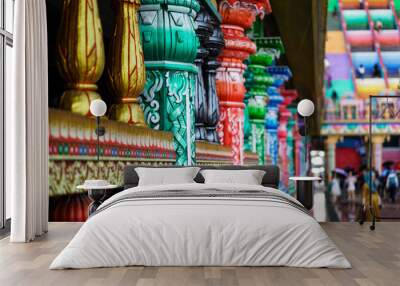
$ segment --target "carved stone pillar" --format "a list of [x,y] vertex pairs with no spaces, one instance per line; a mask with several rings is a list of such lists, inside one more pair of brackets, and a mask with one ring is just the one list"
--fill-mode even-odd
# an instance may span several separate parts
[[196,19],[197,27],[196,33],[199,37],[200,43],[195,61],[198,71],[196,78],[195,105],[195,118],[196,122],[195,127],[195,136],[196,140],[206,140],[206,130],[205,125],[207,114],[207,105],[205,87],[202,69],[204,65],[204,61],[208,54],[205,44],[208,39],[212,34],[213,30],[213,26],[211,22],[211,16],[204,5],[201,5],[200,11],[197,15]]
[[[289,120],[287,126],[288,135],[287,138],[287,146],[288,168],[288,174],[289,178],[295,176],[296,176],[296,156],[299,156],[296,153],[295,136],[296,138],[296,118],[297,110],[296,106],[291,106],[289,107],[290,115]],[[288,186],[288,190],[289,194],[294,194],[295,190],[295,185],[294,181],[290,180],[289,179]]]
[[219,118],[219,102],[217,94],[216,85],[216,77],[217,69],[221,64],[216,60],[221,51],[224,46],[224,40],[221,28],[220,27],[220,23],[216,21],[211,21],[213,28],[213,34],[209,37],[205,43],[205,46],[208,52],[208,56],[205,63],[204,72],[206,99],[207,105],[206,103],[207,114],[205,122],[206,133],[207,141],[214,143],[219,143],[219,138],[216,130]]
[[[289,184],[290,170],[292,162],[291,161],[293,157],[292,150],[293,152],[292,145],[289,147],[289,143],[293,141],[292,130],[294,122],[291,120],[292,114],[288,107],[291,103],[297,96],[297,92],[293,90],[281,90],[281,94],[284,100],[279,107],[279,125],[278,129],[279,147],[279,153],[281,165],[281,180],[282,186],[284,191],[289,192]],[[292,154],[290,158],[288,154]]]
[[299,132],[298,120],[297,107],[294,115],[292,111],[292,115],[297,119],[295,119],[296,123],[294,127],[293,134],[294,140],[294,144],[295,152],[294,150],[295,156],[295,176],[301,176],[302,172],[301,167],[301,162],[305,160],[303,159],[302,161],[303,147],[302,138]]
[[382,172],[382,160],[383,144],[385,140],[385,136],[374,135],[372,138],[372,144],[373,148],[372,152],[373,160],[373,166],[378,172],[380,175]]
[[290,115],[290,113],[284,105],[279,105],[279,123],[278,132],[279,152],[281,176],[281,190],[288,193],[288,183],[289,179],[288,170],[288,166],[289,164],[287,154],[287,141],[288,133],[287,126]]
[[140,33],[137,13],[140,6],[140,0],[118,0],[116,4],[116,8],[115,27],[111,43],[110,55],[108,59],[108,73],[110,84],[117,102],[110,108],[110,117],[115,120],[138,126],[146,126],[143,111],[138,102],[138,98],[145,85],[146,78],[143,55],[142,46],[140,40]]
[[63,93],[60,104],[60,108],[76,113],[89,116],[90,112],[89,107],[92,100],[101,98],[97,91],[96,83],[100,78],[104,70],[105,62],[104,47],[102,29],[97,0],[82,0],[70,1],[64,0],[60,27],[58,32],[57,45],[58,65],[61,75],[67,84],[67,90]]
[[258,161],[259,165],[265,165],[265,130],[264,126],[265,120],[265,105],[266,97],[259,96],[250,99],[248,105],[251,133],[251,144],[252,148],[251,151],[257,153],[258,157]]
[[264,53],[258,52],[250,57],[248,67],[245,73],[246,83],[246,87],[248,90],[245,101],[246,105],[245,113],[248,110],[248,120],[245,115],[245,127],[247,119],[251,131],[247,139],[245,130],[245,138],[249,142],[245,142],[246,146],[249,145],[251,146],[250,150],[258,153],[259,163],[261,165],[265,165],[265,128],[264,126],[265,122],[266,110],[265,106],[268,101],[267,87],[273,83],[273,78],[266,73],[265,66],[270,63],[270,58],[266,57]]
[[282,96],[280,94],[279,87],[284,83],[284,78],[278,76],[277,71],[274,67],[276,60],[284,50],[280,38],[268,37],[264,37],[263,25],[257,25],[258,29],[254,29],[256,34],[261,36],[255,40],[259,49],[260,56],[264,61],[264,65],[267,66],[266,71],[269,76],[272,76],[272,82],[267,89],[267,93],[269,98],[268,104],[266,107],[267,113],[265,121],[266,135],[266,140],[265,144],[266,148],[266,156],[271,159],[272,164],[277,165],[278,163],[278,151],[279,153],[277,130],[279,125],[278,116],[279,106],[283,100]]
[[184,1],[169,0],[167,6],[164,0],[142,0],[142,5],[139,12],[147,79],[144,92],[140,99],[141,105],[144,111],[146,122],[151,128],[172,131],[174,138],[174,147],[176,154],[176,165],[190,165],[195,164],[195,112],[194,101],[196,86],[197,67],[193,64],[196,57],[199,42],[194,29],[196,25],[194,20],[200,8],[198,0]]
[[282,123],[279,121],[278,116],[280,105],[283,103],[284,99],[281,94],[280,88],[284,82],[290,78],[291,74],[290,70],[286,67],[276,66],[271,66],[266,68],[268,74],[272,76],[274,80],[272,85],[267,90],[269,96],[269,100],[267,108],[267,114],[266,119],[265,126],[267,130],[267,150],[268,154],[272,160],[272,164],[278,164],[278,156],[280,148],[277,133],[278,135],[278,128]]
[[279,149],[278,138],[278,132],[277,134],[279,123],[278,118],[279,106],[283,100],[283,98],[280,94],[277,85],[281,83],[275,80],[273,85],[267,89],[269,99],[267,108],[267,113],[265,123],[266,133],[267,131],[266,140],[266,151],[267,157],[271,158],[271,162],[274,166],[278,164],[278,153]]
[[243,128],[244,122],[244,115],[243,111],[245,106],[243,102],[245,93],[243,74],[246,67],[243,62],[251,54],[255,53],[256,49],[256,45],[245,35],[245,30],[251,27],[257,15],[263,16],[265,11],[269,12],[270,8],[268,0],[252,1],[224,0],[219,2],[219,11],[222,17],[222,23],[221,27],[223,32],[225,42],[225,46],[219,58],[221,66],[217,71],[217,93],[219,98],[220,118],[218,125],[218,132],[221,144],[232,147],[232,156],[234,164],[243,164],[244,134]]

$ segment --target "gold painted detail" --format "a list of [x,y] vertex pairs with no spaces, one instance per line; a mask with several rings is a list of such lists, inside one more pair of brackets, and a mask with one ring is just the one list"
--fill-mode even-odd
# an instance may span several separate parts
[[108,77],[117,103],[111,107],[110,113],[110,117],[115,120],[137,126],[146,126],[143,111],[138,103],[138,97],[144,88],[146,80],[143,52],[140,37],[140,33],[137,12],[140,5],[140,0],[118,0],[116,7],[116,19],[115,28],[111,43],[110,55],[108,65]]
[[97,89],[96,83],[100,78],[104,70],[105,62],[103,35],[97,0],[64,0],[63,9],[60,27],[58,32],[57,45],[58,65],[60,73],[67,84],[67,89],[62,96],[60,106],[63,109],[86,116],[90,115],[89,107],[92,100],[100,98]]

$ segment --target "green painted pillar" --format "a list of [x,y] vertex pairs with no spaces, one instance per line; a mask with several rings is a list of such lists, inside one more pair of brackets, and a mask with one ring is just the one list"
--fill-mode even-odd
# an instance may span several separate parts
[[198,1],[194,0],[143,0],[139,13],[139,18],[147,78],[145,89],[140,99],[141,106],[144,112],[146,123],[153,128],[172,132],[174,136],[174,147],[176,154],[176,165],[195,165],[195,113],[194,102],[197,67],[193,64],[196,57],[199,41],[195,32],[196,25],[194,20],[200,8]]
[[246,106],[245,111],[245,145],[249,150],[258,154],[258,163],[261,165],[265,165],[265,129],[264,125],[265,123],[266,109],[265,107],[268,100],[267,87],[273,83],[273,78],[267,74],[265,68],[272,60],[268,54],[260,51],[255,54],[250,56],[248,63],[248,67],[244,75],[246,80],[245,86],[248,90],[245,97],[245,102]]

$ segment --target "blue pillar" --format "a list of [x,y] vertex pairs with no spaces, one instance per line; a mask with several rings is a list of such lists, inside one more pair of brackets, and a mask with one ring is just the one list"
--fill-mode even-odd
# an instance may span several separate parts
[[284,99],[280,93],[279,89],[285,81],[286,81],[292,76],[291,72],[289,68],[285,66],[270,66],[265,69],[269,75],[273,76],[274,80],[273,84],[269,87],[267,89],[269,100],[267,107],[266,105],[267,113],[265,123],[266,133],[267,131],[266,142],[266,150],[267,156],[269,156],[273,165],[277,165],[279,157],[278,158],[279,152],[278,135],[277,135],[279,124],[279,106],[283,101]]

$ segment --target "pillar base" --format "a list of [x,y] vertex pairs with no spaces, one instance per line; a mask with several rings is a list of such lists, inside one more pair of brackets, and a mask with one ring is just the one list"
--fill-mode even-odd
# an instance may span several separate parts
[[100,95],[96,91],[86,90],[68,90],[63,93],[60,103],[60,108],[71,112],[86,116],[91,116],[90,109],[90,105],[93,100],[97,99],[101,99]]
[[114,104],[110,109],[110,117],[115,120],[117,121],[126,123],[132,125],[142,127],[147,127],[146,123],[145,122],[143,110],[141,108],[138,102],[134,102],[130,103],[124,103]]
[[220,102],[220,120],[218,124],[217,130],[220,141],[222,145],[229,146],[232,148],[232,159],[234,165],[242,165],[244,160],[243,155],[244,137],[243,133],[244,117],[244,103],[228,103]]

